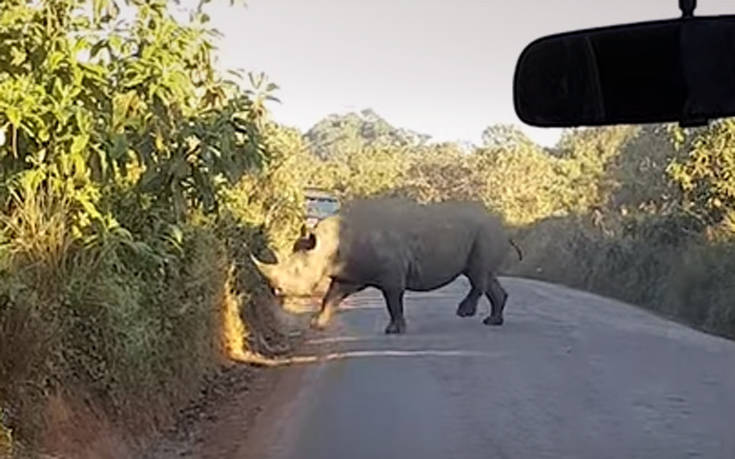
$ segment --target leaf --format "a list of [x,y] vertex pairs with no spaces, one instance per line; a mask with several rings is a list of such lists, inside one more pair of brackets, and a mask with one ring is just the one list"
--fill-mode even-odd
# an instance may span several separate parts
[[174,207],[176,215],[179,217],[183,216],[186,206],[186,201],[181,189],[177,182],[171,182],[171,190]]
[[11,52],[12,58],[11,65],[16,66],[18,66],[25,62],[27,56],[25,52],[22,50],[15,48],[11,48]]
[[72,48],[72,55],[76,57],[80,52],[88,48],[89,48],[89,42],[87,38],[85,37],[81,37],[74,41]]
[[99,22],[101,18],[103,9],[105,8],[108,0],[94,0],[92,1],[93,5],[93,16],[95,23]]
[[169,225],[169,234],[171,239],[179,246],[183,244],[184,237],[184,233],[178,225]]
[[80,199],[79,202],[87,214],[94,219],[103,219],[101,214],[94,204],[94,203],[87,199]]
[[179,180],[183,179],[189,175],[191,167],[188,163],[183,157],[178,157],[180,158],[175,159],[171,168],[171,172],[174,177]]
[[100,40],[93,45],[90,51],[90,57],[95,58],[100,51],[108,46],[108,44],[107,40]]
[[52,71],[56,70],[60,63],[64,60],[66,56],[62,52],[58,51],[53,51],[47,58],[47,64],[50,70]]
[[118,160],[123,157],[127,153],[128,149],[128,144],[126,136],[121,134],[114,134],[112,137],[112,147],[110,151],[110,158],[114,161]]
[[42,142],[48,142],[50,139],[50,134],[48,129],[46,128],[42,128],[38,133],[38,139]]
[[83,152],[87,145],[89,140],[89,135],[79,135],[74,137],[70,150],[71,155],[79,155]]
[[108,45],[111,50],[116,53],[120,52],[123,44],[123,40],[120,36],[116,34],[113,34],[109,36],[108,41]]
[[163,137],[160,131],[157,131],[155,137],[155,145],[156,149],[160,152],[163,152],[165,146]]
[[180,71],[176,71],[170,75],[169,80],[173,83],[173,87],[181,93],[186,90],[190,83],[188,76],[184,73]]
[[13,107],[7,107],[5,114],[12,125],[13,124],[17,129],[21,124],[21,112],[17,108]]
[[157,172],[156,168],[150,167],[152,168],[147,168],[140,178],[138,183],[138,187],[144,192],[149,192],[159,188],[162,180],[161,176]]
[[242,70],[234,70],[230,69],[226,71],[226,72],[232,75],[238,79],[242,79],[243,78],[243,74]]

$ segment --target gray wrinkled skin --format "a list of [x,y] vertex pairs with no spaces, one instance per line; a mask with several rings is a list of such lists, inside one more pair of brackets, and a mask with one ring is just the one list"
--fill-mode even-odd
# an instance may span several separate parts
[[497,270],[512,246],[522,258],[520,250],[509,238],[499,218],[488,213],[482,205],[474,203],[445,203],[422,205],[398,199],[373,199],[355,201],[342,208],[340,214],[324,219],[311,231],[294,244],[294,251],[285,259],[275,264],[266,264],[252,258],[277,295],[287,297],[312,295],[320,282],[327,276],[331,281],[319,312],[311,321],[315,328],[324,328],[338,304],[347,297],[368,287],[374,287],[382,292],[390,317],[385,333],[403,333],[407,327],[403,312],[403,296],[405,291],[426,291],[438,289],[464,274],[470,281],[471,289],[455,311],[461,317],[475,316],[479,298],[485,294],[492,305],[492,313],[482,321],[487,325],[501,325],[507,294],[496,278]]

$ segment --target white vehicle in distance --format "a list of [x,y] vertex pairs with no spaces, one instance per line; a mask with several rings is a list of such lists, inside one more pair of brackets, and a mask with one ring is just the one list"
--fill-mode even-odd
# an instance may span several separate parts
[[337,213],[340,207],[340,203],[337,197],[325,190],[317,188],[308,188],[305,190],[306,204],[306,228],[311,229],[321,220]]

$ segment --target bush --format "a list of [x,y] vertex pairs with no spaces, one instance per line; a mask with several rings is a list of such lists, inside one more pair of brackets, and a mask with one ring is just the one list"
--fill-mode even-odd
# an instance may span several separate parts
[[[0,122],[0,264],[0,439],[16,451],[37,452],[61,447],[41,441],[66,435],[47,413],[55,399],[86,406],[72,410],[74,419],[92,415],[103,426],[103,417],[125,433],[149,435],[168,423],[178,407],[194,395],[210,373],[227,358],[250,349],[268,351],[279,337],[269,314],[267,295],[238,247],[255,250],[266,243],[245,217],[226,225],[218,215],[226,215],[227,193],[257,176],[268,159],[263,134],[266,128],[264,103],[275,86],[252,76],[254,90],[246,92],[214,71],[210,55],[212,36],[203,13],[195,11],[189,24],[179,23],[168,13],[165,0],[128,2],[136,18],[128,25],[112,27],[119,10],[114,1],[43,0],[39,2],[11,1],[0,8]],[[265,212],[273,208],[272,202],[246,209]]]
[[707,331],[735,338],[735,306],[732,301],[733,287],[729,274],[735,262],[735,246],[729,243],[715,244],[709,243],[700,235],[679,234],[672,239],[672,231],[680,231],[682,226],[673,222],[662,224],[658,217],[616,233],[606,234],[587,219],[574,217],[545,220],[525,229],[519,242],[528,256],[520,263],[510,263],[506,268],[509,273],[555,282],[600,293],[639,305]]

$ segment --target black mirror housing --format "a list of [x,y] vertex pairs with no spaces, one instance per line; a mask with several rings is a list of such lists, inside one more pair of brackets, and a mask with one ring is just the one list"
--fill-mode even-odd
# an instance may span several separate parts
[[735,115],[735,16],[692,17],[614,26],[558,34],[535,40],[524,49],[518,60],[514,77],[514,104],[517,115],[525,123],[540,127],[564,127],[673,122],[686,126],[706,124],[709,120]]

